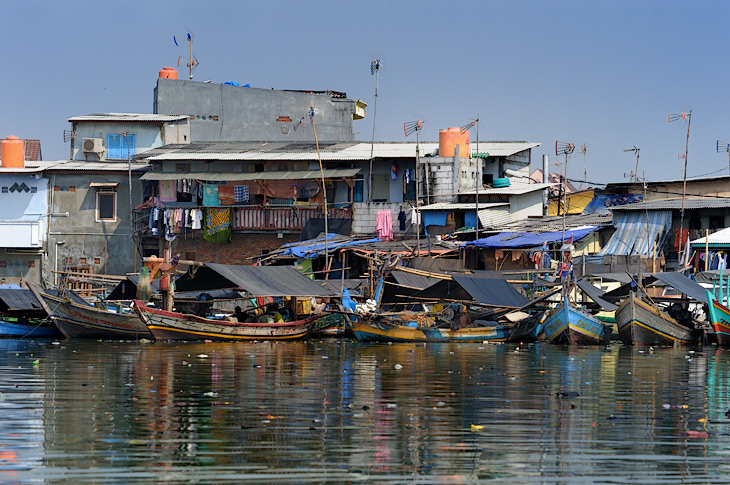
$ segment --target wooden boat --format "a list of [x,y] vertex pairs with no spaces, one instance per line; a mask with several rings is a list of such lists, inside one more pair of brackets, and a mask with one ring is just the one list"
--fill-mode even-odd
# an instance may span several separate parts
[[61,338],[64,336],[57,327],[49,320],[39,320],[11,317],[2,317],[0,320],[0,338]]
[[384,319],[376,321],[366,321],[362,319],[358,321],[350,320],[349,327],[358,341],[417,342],[485,342],[534,341],[540,330],[540,321],[535,317],[529,317],[513,324],[500,324],[493,326],[471,327],[457,329],[417,326],[410,326],[401,321]]
[[682,325],[675,319],[631,294],[627,299],[623,301],[616,311],[616,318],[619,334],[623,343],[627,345],[684,345],[697,343],[702,333],[695,329]]
[[315,315],[302,320],[278,323],[266,323],[234,322],[209,319],[195,315],[179,313],[146,306],[144,302],[135,300],[135,309],[153,336],[158,340],[181,340],[200,341],[204,340],[227,341],[266,340],[285,340],[304,339],[308,337],[316,320],[321,315]]
[[106,310],[82,303],[83,300],[78,297],[74,300],[70,296],[52,295],[36,288],[34,291],[46,310],[49,316],[64,336],[68,338],[81,338],[138,339],[152,337],[145,324],[135,313],[113,313]]
[[709,315],[708,316],[710,323],[715,333],[717,345],[721,347],[730,347],[730,308],[716,299],[714,294],[708,290],[707,295]]
[[607,344],[611,337],[611,328],[603,323],[600,319],[570,303],[568,297],[564,296],[563,302],[548,315],[544,323],[543,330],[547,339],[550,343],[561,344],[600,345]]

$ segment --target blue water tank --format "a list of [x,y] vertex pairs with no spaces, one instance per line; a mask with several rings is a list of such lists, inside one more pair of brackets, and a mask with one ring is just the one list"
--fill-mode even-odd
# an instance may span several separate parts
[[509,187],[511,184],[509,178],[503,177],[505,178],[497,178],[493,179],[492,186],[494,188],[498,188]]

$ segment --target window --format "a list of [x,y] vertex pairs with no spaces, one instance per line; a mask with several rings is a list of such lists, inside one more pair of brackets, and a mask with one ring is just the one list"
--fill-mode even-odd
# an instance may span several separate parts
[[112,159],[126,159],[135,155],[135,134],[109,134],[107,138],[107,158]]
[[116,221],[116,192],[106,191],[97,191],[96,216],[96,221]]

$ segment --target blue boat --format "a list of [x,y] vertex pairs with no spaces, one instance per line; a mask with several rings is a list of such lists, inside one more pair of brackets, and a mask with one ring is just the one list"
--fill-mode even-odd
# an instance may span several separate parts
[[5,317],[0,319],[0,338],[62,338],[63,336],[58,328],[50,322],[46,321],[35,321],[22,318]]
[[610,342],[612,328],[606,325],[593,315],[570,303],[567,294],[560,305],[550,312],[543,325],[543,330],[548,341],[555,344],[601,345]]

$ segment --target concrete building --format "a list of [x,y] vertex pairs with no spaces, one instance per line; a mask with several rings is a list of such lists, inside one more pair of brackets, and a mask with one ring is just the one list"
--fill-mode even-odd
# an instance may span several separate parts
[[69,118],[68,120],[72,125],[70,141],[70,159],[87,161],[126,160],[151,149],[165,145],[190,143],[191,133],[189,116],[179,115],[117,113],[99,113]]
[[265,89],[239,86],[235,83],[217,84],[175,79],[159,78],[154,93],[153,113],[174,113],[188,115],[191,120],[192,142],[211,142],[226,141],[235,142],[258,141],[285,142],[313,142],[312,130],[308,128],[310,107],[315,108],[317,133],[320,142],[346,142],[354,140],[353,120],[365,117],[365,103],[347,98],[345,93],[333,91],[298,91]]

